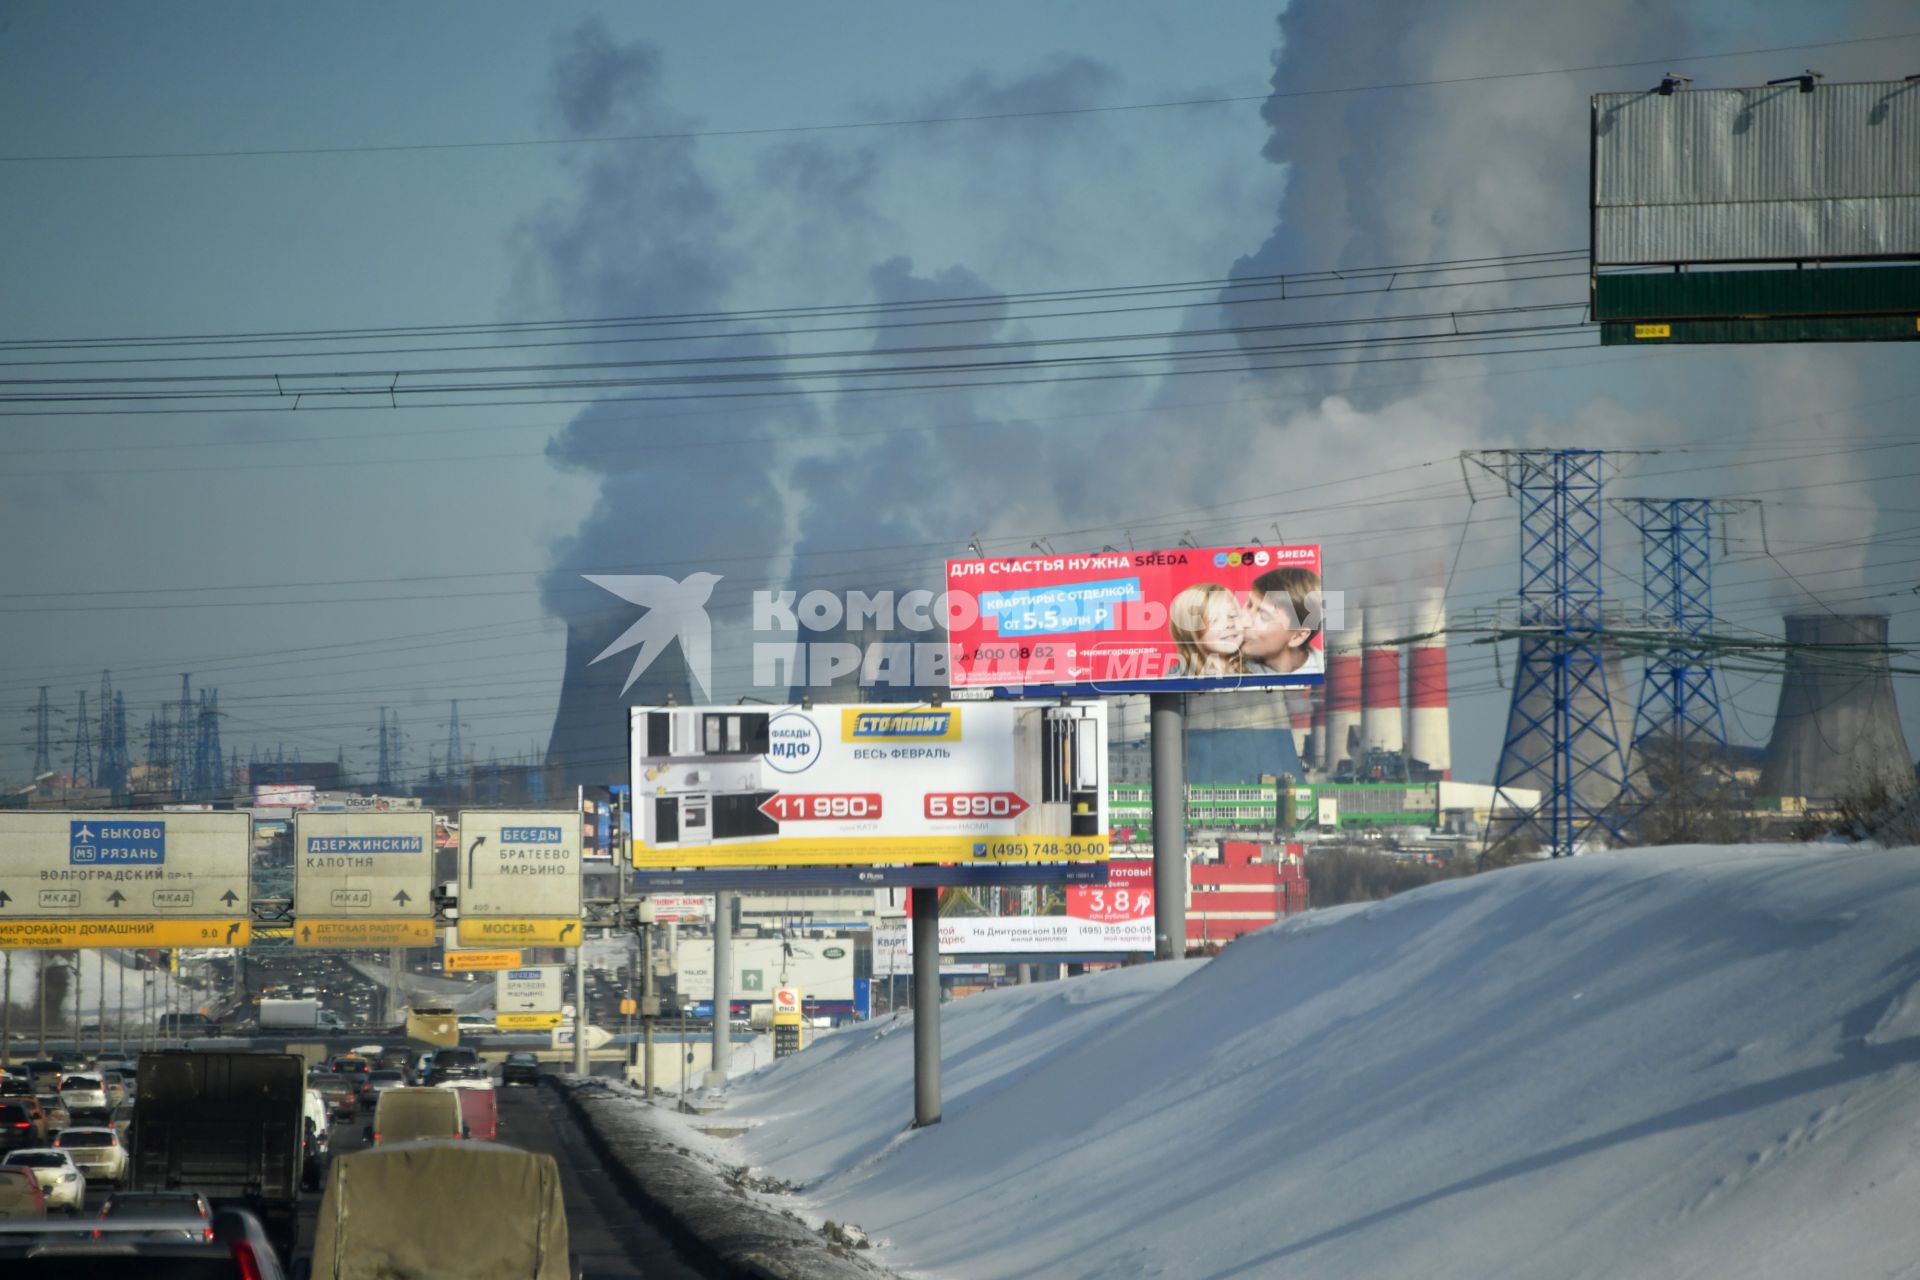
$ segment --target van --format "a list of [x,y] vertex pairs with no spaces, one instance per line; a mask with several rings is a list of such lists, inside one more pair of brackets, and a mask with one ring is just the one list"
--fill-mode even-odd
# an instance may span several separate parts
[[455,1081],[444,1087],[456,1096],[459,1104],[464,1137],[481,1141],[495,1141],[498,1135],[498,1104],[496,1091],[490,1082],[470,1081]]
[[220,1034],[220,1024],[207,1015],[199,1012],[183,1013],[170,1012],[160,1016],[157,1026],[159,1035],[166,1038],[186,1038],[198,1036],[216,1036]]
[[460,1103],[454,1091],[434,1088],[402,1088],[385,1090],[380,1094],[368,1135],[375,1144],[409,1141],[426,1138],[459,1138],[464,1135]]

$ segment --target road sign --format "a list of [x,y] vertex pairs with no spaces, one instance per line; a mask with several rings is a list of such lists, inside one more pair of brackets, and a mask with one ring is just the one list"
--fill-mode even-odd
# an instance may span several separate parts
[[201,920],[229,922],[245,918],[250,908],[249,870],[252,839],[249,815],[237,813],[111,813],[59,811],[0,814],[0,922]]
[[84,920],[0,920],[0,949],[67,949],[80,948],[247,947],[251,940],[251,922],[243,919],[225,920],[146,919],[88,919]]
[[[581,821],[573,810],[541,811],[466,810],[459,814],[460,839],[458,873],[460,919],[463,929],[488,919],[560,918],[575,924],[569,945],[578,945],[581,909]],[[532,941],[518,938],[498,940]]]
[[465,916],[463,906],[463,914],[459,924],[459,934],[462,945],[579,946],[581,939],[581,923],[578,918],[564,919],[502,918],[475,919]]
[[321,813],[304,811],[296,815],[294,840],[295,864],[294,912],[297,918],[342,920],[360,917],[389,919],[407,917],[432,918],[430,895],[433,877],[433,815],[426,812],[386,813],[377,812]]
[[[610,1033],[596,1025],[589,1024],[586,1029],[586,1044],[589,1050],[599,1049],[609,1043],[612,1037]],[[552,1032],[551,1044],[553,1048],[569,1048],[573,1046],[575,1029],[571,1026],[556,1026]]]
[[563,1007],[562,970],[560,966],[542,966],[501,971],[495,974],[496,995],[495,1006],[496,1014],[559,1013]]
[[351,949],[431,946],[434,941],[434,926],[431,919],[385,918],[303,918],[294,925],[294,942],[297,947],[308,948]]
[[460,972],[516,969],[522,967],[522,953],[518,950],[503,950],[477,951],[452,951],[445,954],[444,965],[445,971]]
[[521,1030],[548,1030],[557,1028],[561,1025],[563,1015],[557,1012],[547,1013],[537,1013],[507,1014],[501,1013],[496,1015],[495,1024],[500,1031]]

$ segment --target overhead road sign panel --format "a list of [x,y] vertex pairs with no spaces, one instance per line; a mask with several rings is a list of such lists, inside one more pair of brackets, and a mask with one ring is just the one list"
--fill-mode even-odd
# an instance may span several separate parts
[[633,862],[639,868],[845,866],[910,863],[951,864],[1102,862],[1108,855],[1106,811],[1106,708],[1102,702],[1039,706],[996,703],[936,707],[901,703],[770,707],[635,707],[631,713],[635,823]]
[[343,918],[303,917],[296,921],[293,930],[295,946],[305,948],[340,949],[363,949],[431,946],[434,941],[434,925],[432,919],[352,917]]
[[468,918],[463,915],[458,927],[462,945],[510,944],[516,946],[580,946],[582,934],[580,919],[536,918]]
[[453,951],[445,953],[443,964],[446,971],[454,972],[492,971],[514,969],[522,966],[522,953],[517,950]]
[[1002,696],[1055,698],[1064,693],[1107,694],[1311,687],[1324,683],[1324,630],[1340,621],[1327,618],[1318,545],[1197,548],[1076,555],[1043,555],[947,561],[950,680],[955,690],[991,690]]
[[705,893],[734,889],[747,892],[821,888],[933,888],[964,885],[1009,886],[1037,884],[1107,884],[1108,862],[1064,864],[984,864],[883,866],[754,867],[694,870],[636,869],[629,885],[643,894],[666,892]]
[[151,813],[58,811],[0,814],[0,921],[103,919],[107,920],[198,919],[221,920],[245,916],[250,904],[251,820],[243,813]]
[[501,971],[495,974],[496,999],[495,1004],[496,1014],[552,1013],[557,1016],[563,1011],[562,970],[559,966],[539,966]]
[[0,920],[0,949],[158,948],[175,947],[231,948],[248,946],[253,938],[249,919],[214,920],[166,919],[78,919],[70,920]]
[[295,817],[294,851],[295,871],[294,908],[296,917],[324,919],[417,917],[430,920],[433,911],[430,895],[433,882],[433,815],[428,812],[302,812]]
[[464,810],[459,815],[458,893],[462,937],[468,941],[483,940],[469,928],[489,918],[512,920],[540,917],[574,921],[574,945],[579,941],[577,923],[581,915],[581,821],[573,810],[530,811]]

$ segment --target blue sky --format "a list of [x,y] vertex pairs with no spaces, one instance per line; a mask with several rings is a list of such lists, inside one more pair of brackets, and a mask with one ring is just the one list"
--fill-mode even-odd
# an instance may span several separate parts
[[[717,136],[648,143],[312,153],[310,149],[509,142],[591,133],[707,132],[1222,97],[1633,61],[1888,34],[1919,28],[1902,5],[1696,4],[1651,18],[1631,4],[1299,4],[1280,27],[1272,3],[1107,3],[598,8],[496,4],[328,7],[15,5],[0,20],[1,334],[17,338],[314,330],[761,306],[1120,285],[1565,248],[1582,242],[1585,95],[1639,84],[1661,66],[1306,99],[1157,110],[908,128]],[[1802,566],[1840,600],[1905,586],[1913,446],[1879,438],[1912,420],[1910,351],[1687,352],[1633,363],[1597,352],[1436,363],[1400,373],[1231,376],[882,398],[818,395],[762,412],[695,404],[645,423],[572,405],[10,417],[0,530],[7,544],[0,705],[25,706],[44,683],[64,711],[111,666],[140,722],[186,670],[221,692],[227,743],[368,763],[379,706],[398,709],[420,769],[461,697],[467,746],[511,756],[546,744],[565,640],[540,588],[551,565],[637,573],[656,560],[764,556],[768,573],[817,571],[809,551],[995,537],[1020,550],[1038,533],[1097,547],[1143,514],[1180,511],[1146,539],[1284,521],[1390,600],[1452,571],[1462,600],[1492,600],[1513,581],[1510,509],[1474,503],[1470,550],[1452,547],[1468,509],[1450,456],[1461,447],[1596,442],[1709,451],[1628,464],[1650,493],[1681,484],[1820,504],[1768,516],[1776,549],[1888,535],[1872,552]],[[1700,84],[1743,84],[1817,64],[1836,79],[1905,75],[1920,40],[1687,63]],[[1482,650],[1458,651],[1456,762],[1487,774],[1505,701]],[[1455,486],[1425,510],[1431,530],[1380,543],[1376,508],[1339,509],[1351,495],[1394,491],[1382,473],[1416,461]],[[580,448],[700,434],[781,440],[762,457],[696,447],[698,466],[596,461]],[[1743,625],[1765,627],[1796,585],[1751,562],[1728,572]],[[1773,699],[1763,681],[1740,694],[1750,735],[1764,735]],[[23,738],[0,739],[0,776],[24,770]],[[870,557],[849,563],[911,578],[924,566]],[[981,333],[1024,342],[1040,330],[1004,322]],[[1795,439],[1834,440],[1826,457],[1800,458]],[[1452,306],[1518,299],[1489,287]]]

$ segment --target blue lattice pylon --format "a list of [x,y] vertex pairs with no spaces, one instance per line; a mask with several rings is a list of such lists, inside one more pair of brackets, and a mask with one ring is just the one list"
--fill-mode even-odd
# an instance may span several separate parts
[[1671,630],[1669,644],[1649,656],[1635,718],[1634,741],[1654,739],[1681,751],[1724,753],[1728,741],[1711,658],[1700,642],[1712,629],[1712,539],[1715,522],[1738,510],[1758,505],[1751,500],[1633,498],[1613,503],[1641,534],[1644,560],[1643,579],[1648,614]]
[[1595,841],[1623,842],[1632,792],[1626,747],[1630,726],[1618,701],[1623,681],[1615,659],[1603,646],[1603,488],[1609,454],[1591,450],[1500,450],[1471,454],[1477,463],[1502,479],[1520,505],[1520,612],[1513,633],[1519,641],[1517,670],[1487,840],[1523,847],[1532,839],[1554,856],[1567,856]]

